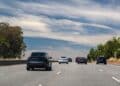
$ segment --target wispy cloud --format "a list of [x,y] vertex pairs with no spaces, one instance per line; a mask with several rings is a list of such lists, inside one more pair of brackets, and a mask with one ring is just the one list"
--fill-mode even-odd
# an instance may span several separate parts
[[67,1],[63,0],[33,0],[35,1],[29,0],[14,0],[14,2],[10,1],[1,0],[0,5],[0,21],[3,22],[8,22],[13,25],[18,25],[22,27],[24,32],[24,36],[27,37],[41,37],[53,39],[62,40],[84,45],[94,46],[98,44],[103,43],[114,36],[120,36],[120,9],[120,1],[118,0],[111,0],[107,1],[103,0],[97,1],[99,0],[71,0]]

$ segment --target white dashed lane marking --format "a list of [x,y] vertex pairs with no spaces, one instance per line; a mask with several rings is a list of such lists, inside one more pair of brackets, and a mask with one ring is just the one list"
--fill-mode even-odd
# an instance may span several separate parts
[[40,86],[42,86],[42,84],[37,85]]
[[120,83],[120,80],[115,77],[112,77],[112,79],[119,83]]
[[60,71],[55,74],[59,75],[61,74],[61,71]]
[[103,72],[103,69],[100,69],[97,71],[102,72]]

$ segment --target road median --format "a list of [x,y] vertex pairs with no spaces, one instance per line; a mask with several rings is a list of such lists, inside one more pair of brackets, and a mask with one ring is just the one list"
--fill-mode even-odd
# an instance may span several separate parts
[[[12,65],[25,64],[27,63],[27,60],[0,60],[0,66],[7,66]],[[54,62],[59,62],[55,60],[51,60],[51,62],[56,63]]]
[[4,66],[15,65],[20,64],[24,64],[28,61],[24,60],[0,60],[0,66]]

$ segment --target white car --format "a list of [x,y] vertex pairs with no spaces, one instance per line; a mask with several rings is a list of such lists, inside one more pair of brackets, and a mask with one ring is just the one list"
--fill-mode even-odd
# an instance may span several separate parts
[[68,64],[69,62],[68,58],[66,57],[60,57],[58,61],[59,64],[64,63]]

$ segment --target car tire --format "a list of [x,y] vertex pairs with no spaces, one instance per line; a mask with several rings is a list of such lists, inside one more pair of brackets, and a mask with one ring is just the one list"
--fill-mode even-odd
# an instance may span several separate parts
[[49,67],[49,71],[53,70],[52,69],[52,67]]
[[30,68],[28,67],[25,69],[28,71],[30,71]]
[[104,64],[107,65],[106,61]]
[[46,71],[51,71],[52,69],[52,67],[46,67]]
[[35,68],[31,68],[32,72],[34,69]]

